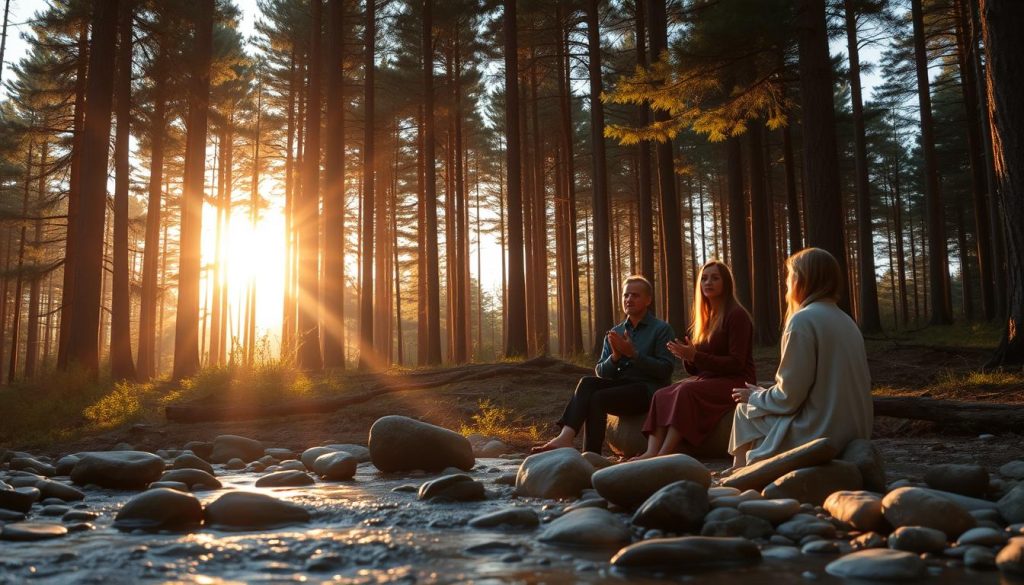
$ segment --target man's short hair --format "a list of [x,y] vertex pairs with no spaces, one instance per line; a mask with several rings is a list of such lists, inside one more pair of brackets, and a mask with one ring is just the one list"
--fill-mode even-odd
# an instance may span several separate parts
[[634,274],[625,278],[622,284],[622,288],[625,289],[628,284],[636,282],[642,283],[645,287],[649,297],[652,299],[654,298],[654,291],[653,286],[647,278],[638,274]]

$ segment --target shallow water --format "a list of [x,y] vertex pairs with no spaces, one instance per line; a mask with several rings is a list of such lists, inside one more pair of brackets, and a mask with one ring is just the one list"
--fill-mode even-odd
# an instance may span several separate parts
[[[557,512],[559,506],[544,501],[512,499],[512,488],[492,483],[500,473],[515,471],[519,464],[498,459],[480,459],[473,476],[487,485],[488,501],[442,504],[417,502],[415,492],[392,492],[397,485],[417,485],[435,476],[419,474],[381,475],[370,465],[361,466],[353,482],[322,483],[306,488],[254,489],[255,474],[217,471],[225,488],[195,494],[206,504],[230,488],[260,491],[304,505],[314,517],[308,524],[267,531],[229,532],[205,529],[190,533],[123,533],[111,527],[116,511],[136,493],[90,489],[84,504],[101,515],[94,523],[97,529],[47,541],[23,543],[0,542],[0,583],[87,583],[104,584],[172,582],[211,585],[242,583],[334,583],[357,584],[386,583],[625,583],[710,582],[732,585],[753,585],[796,582],[842,583],[824,572],[824,566],[836,556],[799,556],[795,559],[779,558],[780,550],[765,549],[765,562],[751,567],[684,573],[620,573],[607,563],[617,549],[552,547],[534,540],[538,529],[514,532],[468,528],[466,522],[477,515],[515,505],[530,505],[543,517]],[[976,572],[936,563],[924,583],[1016,584],[994,571]]]

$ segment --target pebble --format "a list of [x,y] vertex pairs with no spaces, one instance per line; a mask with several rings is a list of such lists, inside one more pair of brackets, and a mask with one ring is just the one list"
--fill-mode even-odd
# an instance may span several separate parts
[[233,459],[239,459],[245,462],[255,461],[264,455],[265,448],[262,442],[250,438],[234,435],[221,435],[214,438],[210,459],[214,463],[229,463]]
[[288,471],[279,471],[265,475],[256,480],[255,487],[265,487],[269,488],[280,487],[301,487],[315,484],[314,478],[304,471],[286,470]]
[[32,522],[15,522],[17,523],[7,524],[0,527],[0,540],[15,541],[35,541],[44,540],[61,537],[68,533],[68,528],[59,524]]
[[207,524],[214,528],[244,530],[268,529],[292,524],[309,522],[310,513],[300,506],[265,494],[252,492],[227,492],[205,507],[205,519]]
[[532,508],[524,507],[513,507],[475,517],[469,521],[469,526],[476,528],[495,528],[499,527],[518,528],[533,528],[539,525],[539,518],[536,512]]
[[1002,548],[996,556],[995,562],[1001,572],[1018,576],[1024,576],[1024,537],[1014,537]]
[[722,521],[707,522],[701,529],[700,535],[707,537],[741,537],[749,539],[768,537],[773,533],[772,525],[767,520],[754,516],[742,514],[737,517]]
[[724,486],[736,488],[742,490],[750,489],[761,490],[780,477],[794,470],[824,464],[832,460],[838,454],[836,449],[826,438],[820,438],[767,459],[762,460],[746,466],[736,471],[720,483]]
[[141,451],[112,451],[110,452],[92,452],[84,453],[71,471],[70,477],[73,482],[80,485],[92,484],[107,488],[118,489],[144,489],[148,484],[158,480],[165,467],[163,459],[154,454]]
[[451,502],[483,500],[486,496],[484,485],[474,480],[471,476],[464,474],[451,474],[424,483],[418,490],[418,499],[426,501],[447,501]]
[[159,488],[144,492],[131,500],[123,506],[116,516],[113,524],[115,528],[125,531],[141,530],[152,531],[162,530],[187,531],[200,527],[203,520],[203,511],[201,503],[194,495],[167,488]]
[[742,538],[724,538],[694,536],[688,537],[649,540],[633,544],[619,551],[611,560],[611,565],[621,569],[679,568],[683,569],[737,566],[760,563],[762,559],[761,552],[753,542]]
[[829,540],[816,540],[804,544],[801,548],[801,554],[825,554],[830,555],[835,554],[839,554],[840,550],[838,545],[836,542]]
[[709,508],[706,486],[691,481],[681,480],[664,486],[648,498],[633,515],[632,523],[637,526],[679,533],[699,531]]
[[917,555],[909,552],[886,549],[868,549],[846,555],[828,564],[825,571],[832,575],[846,579],[881,580],[904,580],[917,579],[923,577],[925,573],[925,562]]
[[206,461],[191,453],[185,453],[175,458],[171,466],[172,469],[196,469],[201,470],[211,475],[214,475],[214,468]]
[[777,533],[794,541],[799,541],[807,535],[815,535],[829,539],[836,537],[836,528],[832,523],[807,514],[798,514],[788,521],[779,525],[776,529]]
[[179,482],[185,484],[190,490],[201,489],[222,489],[222,483],[211,474],[203,470],[196,468],[180,468],[170,470],[164,473],[160,478],[159,482]]
[[1008,536],[1005,531],[996,529],[989,527],[978,527],[969,530],[960,535],[957,541],[958,546],[976,545],[989,547],[994,546],[1002,546],[1007,542]]
[[1012,489],[997,502],[997,508],[1001,515],[1008,523],[1012,524],[1024,522],[1024,483],[1020,483]]
[[333,451],[335,452],[326,453],[317,457],[312,466],[312,470],[325,480],[330,481],[343,481],[352,479],[356,472],[358,464],[358,460],[347,452],[343,451]]
[[762,494],[767,498],[791,498],[800,502],[820,505],[834,492],[842,490],[858,490],[862,488],[863,482],[859,469],[855,464],[841,460],[834,460],[826,464],[794,470],[778,478],[764,488]]
[[963,563],[966,568],[977,570],[987,570],[996,568],[996,555],[988,548],[972,546],[967,549],[963,557]]
[[551,522],[538,536],[539,541],[557,544],[602,547],[620,546],[629,543],[632,537],[629,530],[619,517],[609,511],[598,508],[585,508],[567,514]]
[[767,499],[763,500],[752,500],[741,502],[737,508],[739,512],[765,519],[773,524],[779,524],[791,518],[800,511],[800,502],[794,499]]
[[947,546],[946,534],[940,530],[922,526],[900,526],[888,537],[888,545],[891,549],[907,551],[917,553],[935,553],[942,552]]

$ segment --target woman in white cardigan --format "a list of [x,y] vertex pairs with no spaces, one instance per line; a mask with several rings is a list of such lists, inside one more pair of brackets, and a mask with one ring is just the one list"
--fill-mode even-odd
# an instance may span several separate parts
[[837,261],[825,250],[808,247],[787,259],[787,315],[781,350],[781,361],[772,387],[765,389],[752,385],[734,389],[733,397],[737,404],[729,447],[736,468],[759,461],[825,436],[840,451],[853,439],[870,437],[873,419],[870,377],[862,335],[854,321],[835,304],[841,293],[842,276]]

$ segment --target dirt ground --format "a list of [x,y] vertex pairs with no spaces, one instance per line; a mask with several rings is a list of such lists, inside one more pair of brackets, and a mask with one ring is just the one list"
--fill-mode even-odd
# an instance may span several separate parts
[[[511,372],[509,368],[494,366],[496,373],[479,372],[469,379],[439,386],[388,392],[356,404],[328,412],[242,421],[185,423],[165,422],[123,428],[101,435],[53,445],[41,451],[55,455],[83,450],[112,448],[122,442],[142,449],[179,448],[190,440],[211,440],[218,434],[236,434],[256,438],[271,446],[299,449],[326,443],[366,443],[370,427],[377,418],[390,414],[406,415],[456,430],[494,435],[520,448],[547,436],[554,430],[554,423],[580,376],[588,371],[561,363],[554,367]],[[987,350],[890,343],[869,343],[869,362],[877,395],[929,397],[939,399],[1020,404],[1024,409],[1024,388],[1019,374],[1002,380],[970,379],[989,355]],[[929,462],[981,463],[993,471],[1010,460],[1024,458],[1024,431],[995,433],[991,436],[919,421],[876,417],[875,439],[886,457],[890,478],[920,478]],[[756,356],[759,380],[769,381],[777,365],[777,353],[763,351]],[[345,389],[356,395],[370,387]]]

